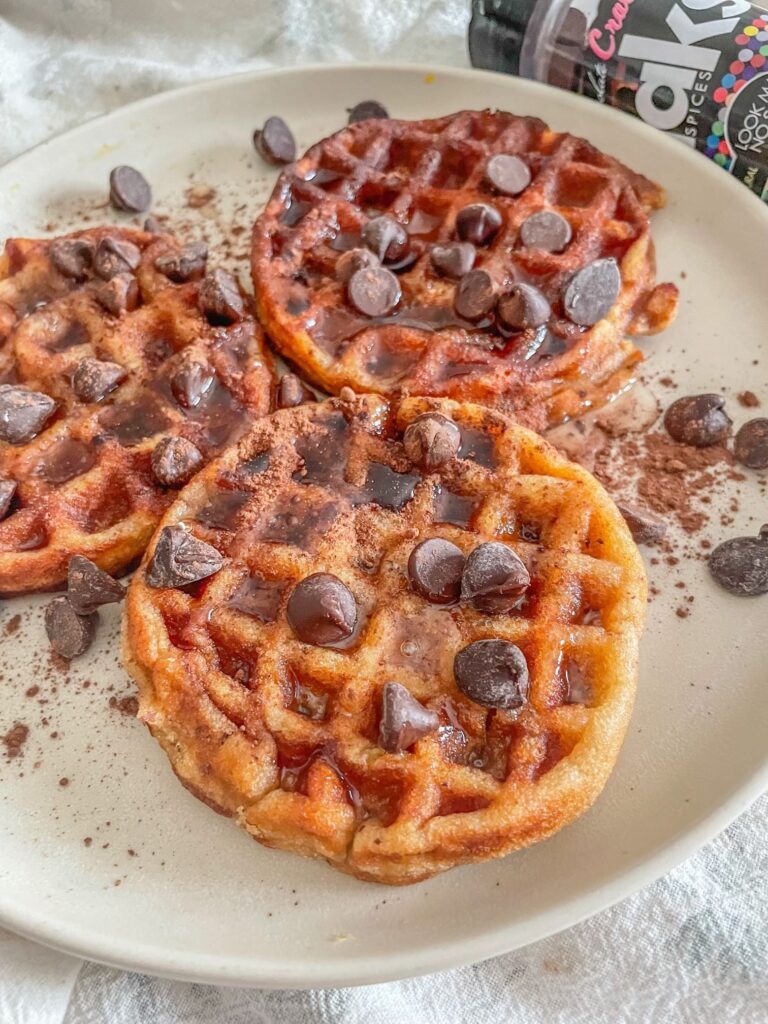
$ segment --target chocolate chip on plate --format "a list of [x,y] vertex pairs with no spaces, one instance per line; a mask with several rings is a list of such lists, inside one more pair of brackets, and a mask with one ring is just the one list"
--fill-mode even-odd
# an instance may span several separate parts
[[5,384],[0,386],[0,440],[15,444],[23,444],[33,439],[43,427],[52,414],[57,403],[47,395],[16,386]]
[[451,542],[441,538],[432,538],[423,541],[414,547],[408,560],[408,575],[412,589],[431,604],[449,604],[458,600],[461,588],[461,582],[465,559],[462,550]]
[[132,167],[125,165],[121,165],[112,170],[109,177],[110,191],[110,203],[116,209],[123,211],[136,213],[145,211],[150,207],[152,199],[151,189],[147,181],[139,171]]
[[55,652],[66,659],[72,659],[81,655],[90,647],[94,637],[98,616],[95,612],[88,615],[78,615],[68,597],[61,595],[53,599],[45,609],[44,620],[46,632],[51,645]]
[[195,408],[211,388],[214,383],[215,377],[214,371],[206,364],[196,361],[189,360],[184,362],[171,378],[170,384],[172,393],[176,401],[184,408],[188,409]]
[[293,373],[287,372],[280,379],[277,389],[276,403],[278,409],[293,408],[305,403],[317,402],[315,394]]
[[486,246],[494,239],[502,224],[502,217],[498,210],[490,204],[483,203],[469,204],[459,211],[456,218],[456,230],[459,237],[462,241],[468,241],[478,246]]
[[17,489],[17,485],[16,481],[5,479],[0,479],[0,520],[7,516]]
[[628,527],[633,538],[638,545],[653,545],[663,539],[667,531],[667,525],[661,518],[644,508],[625,503],[616,503],[618,508]]
[[96,274],[106,281],[119,274],[135,271],[139,265],[141,257],[141,250],[132,243],[124,240],[108,236],[101,239],[98,244],[94,258],[94,267]]
[[528,248],[534,248],[553,253],[560,253],[567,247],[572,237],[572,231],[571,226],[567,219],[557,212],[548,210],[543,210],[530,216],[523,221],[520,227],[520,239],[523,245]]
[[737,460],[743,465],[756,470],[763,470],[768,468],[768,418],[755,418],[743,424],[736,434],[734,441],[734,453]]
[[476,257],[476,248],[471,242],[450,242],[443,244],[435,244],[430,251],[430,259],[435,269],[447,277],[454,279],[460,279],[471,270],[474,265]]
[[164,526],[159,536],[145,575],[147,584],[155,588],[181,587],[208,578],[220,570],[225,560],[219,551],[211,545],[193,536],[182,525]]
[[63,275],[79,281],[85,278],[92,263],[95,251],[95,247],[91,241],[77,238],[71,239],[56,239],[51,244],[49,252],[51,263]]
[[621,276],[617,261],[612,256],[596,260],[575,273],[567,283],[563,297],[563,304],[566,315],[573,323],[582,326],[592,326],[607,315],[617,298],[621,288]]
[[164,229],[160,221],[154,215],[149,215],[144,221],[143,226],[143,230],[148,233],[155,234],[159,234],[163,233]]
[[245,306],[236,281],[232,274],[220,268],[216,268],[207,274],[200,287],[198,299],[199,308],[210,319],[216,323],[222,324],[228,324],[242,319],[245,311]]
[[151,467],[156,480],[164,487],[180,487],[189,481],[203,464],[203,455],[194,443],[184,437],[167,437],[160,440],[153,450],[151,456]]
[[315,573],[297,583],[290,596],[286,610],[289,624],[300,640],[318,646],[326,646],[339,643],[352,635],[357,621],[357,606],[353,594],[339,578],[329,573]]
[[552,312],[550,304],[545,295],[535,286],[525,283],[519,283],[512,286],[511,290],[501,297],[498,303],[498,317],[506,327],[516,330],[523,330],[542,326],[548,322]]
[[409,459],[416,465],[429,472],[442,466],[458,453],[461,442],[461,433],[459,427],[450,419],[438,413],[426,413],[416,418],[406,429],[403,436],[404,449]]
[[296,155],[296,145],[294,137],[290,129],[284,120],[277,116],[268,117],[262,129],[257,129],[253,135],[253,142],[257,151],[266,162],[276,166],[287,164],[294,160]]
[[408,235],[403,225],[389,215],[381,215],[373,218],[365,224],[361,231],[361,240],[365,246],[373,252],[381,262],[396,262],[402,259],[408,247]]
[[493,156],[488,160],[486,167],[486,176],[489,183],[499,192],[506,195],[515,196],[524,191],[531,182],[531,173],[529,167],[520,157],[510,154],[501,153]]
[[114,316],[118,316],[123,313],[135,310],[139,303],[140,296],[138,283],[135,277],[129,273],[119,273],[99,286],[96,291],[96,298],[105,309]]
[[731,593],[740,596],[754,596],[768,592],[768,524],[762,526],[757,537],[738,537],[723,542],[712,551],[709,560],[709,568],[716,582]]
[[381,712],[378,743],[387,752],[401,752],[409,748],[420,739],[439,728],[439,718],[437,713],[423,706],[401,683],[389,682],[383,686],[381,701]]
[[456,313],[464,319],[471,321],[477,321],[488,315],[493,309],[497,300],[497,296],[495,284],[489,273],[480,269],[473,269],[461,278],[457,286],[454,298],[454,308]]
[[161,254],[154,261],[155,268],[177,284],[201,278],[204,274],[208,255],[208,247],[206,243],[198,241],[189,243],[176,250]]
[[458,652],[454,660],[454,674],[459,690],[472,701],[486,707],[501,709],[514,709],[523,705],[528,698],[529,676],[527,662],[521,649],[509,641],[497,639],[486,639],[471,643]]
[[487,542],[476,546],[467,558],[461,581],[461,596],[478,610],[488,614],[501,614],[509,612],[520,605],[531,583],[531,577],[525,565],[513,549],[499,542]]
[[89,615],[99,607],[108,604],[120,602],[125,594],[125,587],[89,559],[81,555],[73,555],[68,561],[67,594],[70,603],[78,615]]
[[349,110],[348,124],[352,124],[360,121],[371,119],[385,119],[389,118],[389,114],[386,108],[380,102],[373,100],[366,100],[358,103]]
[[350,277],[358,270],[379,266],[380,262],[376,256],[369,248],[355,248],[342,253],[337,260],[335,270],[337,280],[343,283],[347,283]]
[[87,403],[100,402],[120,384],[127,376],[127,370],[122,366],[114,362],[91,358],[87,358],[80,361],[74,371],[72,379],[72,388],[77,398],[81,401]]
[[397,306],[401,297],[401,287],[395,274],[385,268],[374,266],[357,270],[352,274],[347,283],[347,296],[351,304],[363,315],[371,317],[379,317],[387,315]]
[[677,442],[697,447],[707,447],[725,440],[732,424],[731,420],[724,410],[725,400],[722,396],[715,394],[701,394],[681,398],[672,403],[665,412],[664,425],[671,437]]

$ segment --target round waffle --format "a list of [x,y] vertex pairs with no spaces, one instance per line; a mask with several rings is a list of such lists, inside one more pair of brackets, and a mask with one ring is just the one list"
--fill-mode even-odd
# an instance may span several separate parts
[[[614,395],[626,383],[640,354],[625,335],[660,331],[675,315],[678,291],[673,284],[654,286],[655,263],[647,213],[665,204],[663,189],[576,137],[553,132],[538,119],[485,110],[418,122],[378,119],[355,123],[316,145],[283,172],[253,234],[252,269],[258,310],[267,331],[282,353],[318,385],[336,395],[345,384],[356,391],[442,396],[489,405],[539,429]],[[533,284],[551,305],[551,315],[536,326],[511,328],[501,315],[502,304],[480,315],[456,297],[463,283],[455,279],[472,267],[487,272],[499,297],[518,283]],[[384,312],[365,316],[349,299],[351,258],[345,253],[366,243],[397,277],[387,287],[402,290],[399,302]],[[614,261],[618,292],[608,311],[588,327],[567,316],[565,292],[573,275],[598,259]],[[481,240],[462,266],[446,265],[445,247],[460,238],[474,240],[495,230],[495,236]],[[463,224],[461,211],[478,203],[492,206],[499,224]],[[393,218],[401,236],[388,246],[371,220],[382,215]],[[550,220],[542,235],[542,221],[529,219],[545,211]]]
[[[621,516],[605,492],[585,470],[564,460],[541,438],[493,410],[443,399],[407,398],[397,402],[346,392],[341,398],[273,413],[198,475],[167,512],[129,589],[124,626],[124,659],[140,690],[140,716],[160,742],[184,785],[213,808],[235,819],[263,844],[321,858],[363,879],[398,884],[418,881],[455,865],[495,857],[545,838],[584,812],[598,796],[615,762],[633,704],[639,639],[645,615],[646,585],[641,559]],[[510,607],[508,589],[482,595],[483,560],[475,554],[465,563],[459,599],[456,578],[431,599],[414,547],[433,538],[449,541],[453,568],[493,540],[525,578]],[[489,693],[485,670],[473,676],[470,644],[500,640],[521,685],[510,694]],[[451,437],[421,434],[421,447],[402,431],[429,412],[452,419]],[[493,643],[487,672],[499,669]]]
[[159,519],[176,494],[169,486],[183,456],[194,469],[243,432],[254,418],[269,411],[273,378],[260,329],[235,288],[230,307],[217,302],[218,292],[205,277],[205,247],[181,245],[170,235],[101,226],[55,240],[10,239],[0,260],[0,438],[0,592],[8,594],[56,587],[65,581],[69,556],[82,553],[109,572],[122,571],[142,553]]

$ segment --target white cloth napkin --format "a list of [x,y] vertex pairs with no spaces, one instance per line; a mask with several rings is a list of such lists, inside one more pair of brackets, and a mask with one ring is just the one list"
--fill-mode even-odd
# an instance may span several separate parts
[[[304,992],[262,992],[168,982],[81,962],[0,931],[0,1024],[306,1024],[678,1024],[767,1024],[768,1013],[768,797],[762,798],[715,842],[655,885],[570,931],[482,965],[411,981],[353,989]],[[399,59],[466,65],[467,0],[0,0],[0,163],[46,137],[131,100],[182,83],[251,68],[322,61]]]

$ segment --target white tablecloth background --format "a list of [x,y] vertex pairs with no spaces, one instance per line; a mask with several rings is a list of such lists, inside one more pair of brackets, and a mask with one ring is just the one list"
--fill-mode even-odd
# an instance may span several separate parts
[[[671,874],[624,903],[563,934],[485,964],[422,979],[351,990],[300,992],[258,992],[169,982],[117,971],[59,954],[0,931],[0,1024],[315,1024],[663,1024],[767,1024],[768,1015],[768,797],[763,797],[722,836]],[[0,0],[0,163],[46,137],[131,100],[179,84],[245,69],[320,61],[406,59],[465,65],[469,0]]]

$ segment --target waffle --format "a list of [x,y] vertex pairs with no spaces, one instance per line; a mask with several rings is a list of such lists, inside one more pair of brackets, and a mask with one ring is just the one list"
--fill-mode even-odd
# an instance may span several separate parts
[[[283,172],[253,232],[252,269],[259,315],[280,352],[315,383],[335,395],[346,385],[358,392],[443,396],[493,407],[539,430],[613,396],[630,380],[640,354],[625,335],[657,332],[670,322],[676,312],[677,290],[671,283],[654,287],[655,264],[647,212],[664,205],[664,190],[578,138],[553,132],[539,120],[484,110],[417,122],[379,119],[355,123],[316,145]],[[501,294],[515,282],[534,282],[551,302],[552,316],[541,330],[508,331],[493,314],[471,323],[452,309],[457,284],[432,267],[431,248],[455,239],[457,212],[476,202],[490,203],[502,214],[502,225],[492,244],[478,248],[475,267],[488,271]],[[398,307],[386,315],[363,317],[345,299],[342,263],[344,252],[361,244],[361,231],[370,218],[386,213],[406,227],[408,252],[394,266],[403,293]],[[621,270],[621,292],[607,315],[589,327],[580,327],[564,317],[562,294],[571,275],[593,260],[615,257]],[[573,238],[561,254],[523,245],[519,228],[529,216],[544,209],[561,213],[571,226]],[[486,181],[487,160],[495,154],[523,154],[533,180],[518,196],[499,195]]]
[[[68,558],[75,553],[87,556],[108,572],[120,572],[139,557],[176,492],[160,485],[152,469],[152,452],[165,437],[187,438],[207,460],[271,406],[272,373],[260,330],[250,313],[228,325],[212,326],[197,306],[205,255],[195,279],[176,284],[154,266],[171,264],[180,246],[171,235],[100,226],[57,240],[9,239],[0,260],[0,386],[41,394],[53,410],[34,436],[17,436],[13,423],[2,425],[4,440],[0,441],[0,483],[14,494],[0,522],[0,592],[7,594],[53,588],[65,582]],[[210,388],[196,406],[185,409],[173,395],[170,383],[186,360],[206,365],[215,372]],[[112,364],[117,380],[110,383],[104,396],[89,372],[95,359]],[[114,251],[114,244],[126,247],[132,271]],[[120,288],[128,293],[127,308],[119,312]],[[189,276],[190,268],[176,268],[175,276]],[[124,272],[122,277],[106,280],[115,268]],[[100,252],[98,274],[94,271],[94,252]]]
[[[362,879],[394,884],[416,882],[459,864],[493,858],[545,838],[584,812],[598,796],[615,762],[633,704],[638,647],[645,612],[646,582],[639,554],[617,509],[597,482],[583,469],[564,460],[540,437],[488,408],[441,399],[407,398],[398,402],[346,392],[341,398],[279,412],[256,423],[251,432],[199,474],[167,512],[129,589],[124,624],[124,661],[140,687],[140,716],[162,745],[183,785],[211,807],[234,818],[262,844],[326,860]],[[483,614],[463,600],[436,606],[409,586],[407,567],[415,544],[429,538],[449,539],[465,554],[494,538],[518,554],[531,574],[530,590],[520,606],[507,614]],[[488,708],[457,687],[453,658],[471,642],[495,637],[520,645],[530,672],[528,698],[516,709]],[[320,572],[337,576],[353,593],[358,617],[348,638],[320,646],[297,638],[295,585]],[[403,429],[425,413],[449,416],[462,430],[459,452],[430,473],[414,466],[401,440]],[[382,749],[382,693],[392,682],[406,688],[435,727],[406,750]],[[204,543],[207,578],[168,588],[156,568],[171,539]]]

